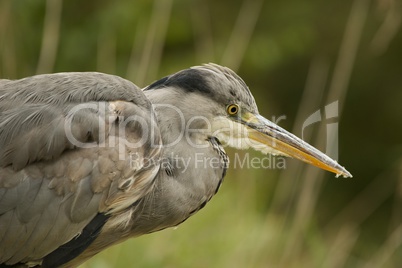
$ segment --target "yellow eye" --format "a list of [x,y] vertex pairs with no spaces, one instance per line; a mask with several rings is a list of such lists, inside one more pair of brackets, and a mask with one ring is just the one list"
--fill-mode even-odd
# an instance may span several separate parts
[[227,113],[230,115],[236,115],[239,111],[239,106],[236,104],[232,104],[228,106],[227,109]]

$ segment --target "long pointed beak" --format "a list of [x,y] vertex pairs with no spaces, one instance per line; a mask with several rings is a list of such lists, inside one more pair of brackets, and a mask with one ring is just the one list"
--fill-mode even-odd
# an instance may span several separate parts
[[255,115],[247,112],[247,113],[243,115],[241,119],[243,124],[247,125],[248,136],[251,140],[263,146],[268,146],[273,151],[291,157],[295,158],[320,168],[334,173],[338,176],[342,175],[344,177],[353,177],[347,170],[332,159],[320,151],[296,136],[263,117],[259,115]]

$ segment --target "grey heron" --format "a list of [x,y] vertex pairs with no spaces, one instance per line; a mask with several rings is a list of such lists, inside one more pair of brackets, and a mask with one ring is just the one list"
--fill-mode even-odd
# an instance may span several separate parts
[[245,82],[230,69],[214,64],[205,64],[180,71],[157,81],[142,90],[131,82],[116,76],[92,72],[44,74],[16,80],[0,80],[0,267],[75,267],[110,246],[130,238],[157,231],[180,224],[203,207],[217,192],[226,172],[229,160],[224,150],[225,145],[240,149],[253,148],[262,152],[292,157],[345,177],[352,177],[348,171],[326,155],[277,125],[259,115],[256,103]]

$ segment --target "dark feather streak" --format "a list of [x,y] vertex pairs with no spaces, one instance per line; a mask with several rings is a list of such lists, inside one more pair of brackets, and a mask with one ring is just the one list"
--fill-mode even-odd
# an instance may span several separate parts
[[96,239],[105,223],[110,216],[100,213],[95,216],[95,217],[83,230],[81,234],[67,243],[61,246],[54,251],[49,254],[43,259],[42,266],[43,268],[50,267],[57,267],[62,265],[72,260],[78,256]]

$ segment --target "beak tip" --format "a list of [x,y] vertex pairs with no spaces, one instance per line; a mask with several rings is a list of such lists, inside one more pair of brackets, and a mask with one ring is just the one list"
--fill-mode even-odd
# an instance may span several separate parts
[[342,168],[341,172],[336,174],[336,177],[343,176],[345,178],[351,178],[353,177],[351,173],[346,170],[346,169],[342,167]]

